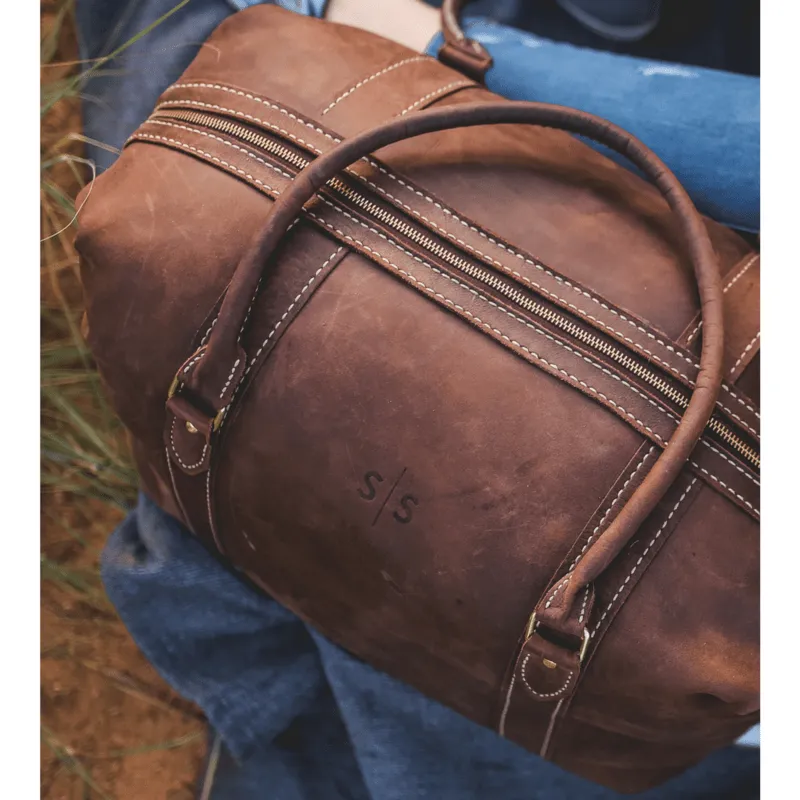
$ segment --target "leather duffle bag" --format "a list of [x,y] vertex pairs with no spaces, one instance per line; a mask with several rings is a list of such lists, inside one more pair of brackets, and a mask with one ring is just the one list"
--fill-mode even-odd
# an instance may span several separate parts
[[[759,256],[741,236],[699,215],[675,177],[645,145],[607,121],[570,108],[502,100],[480,84],[491,59],[457,27],[458,2],[444,3],[445,44],[438,60],[372,34],[260,5],[225,20],[126,145],[116,163],[97,178],[81,212],[78,238],[89,343],[117,412],[129,431],[144,491],[236,570],[350,653],[567,770],[625,793],[659,784],[737,738],[757,721],[759,657]],[[632,171],[584,144],[589,138],[631,161]]]

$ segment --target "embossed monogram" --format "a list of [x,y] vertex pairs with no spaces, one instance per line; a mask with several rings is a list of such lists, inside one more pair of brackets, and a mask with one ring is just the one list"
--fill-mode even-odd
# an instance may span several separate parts
[[[386,480],[382,474],[375,470],[368,470],[362,478],[362,485],[357,490],[358,495],[366,502],[375,502],[382,495],[381,486]],[[401,524],[409,524],[413,518],[414,509],[419,506],[419,499],[411,493],[404,493],[393,507],[392,516],[395,521]],[[371,524],[374,526],[378,521],[408,469],[404,468],[386,493]]]

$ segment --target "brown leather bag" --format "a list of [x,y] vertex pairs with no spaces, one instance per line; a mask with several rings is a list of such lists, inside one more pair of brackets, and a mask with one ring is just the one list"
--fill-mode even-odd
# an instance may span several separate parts
[[[759,491],[758,256],[740,236],[698,215],[674,176],[645,146],[606,121],[563,107],[503,101],[475,82],[490,62],[457,28],[457,3],[445,2],[446,61],[469,70],[472,77],[369,33],[259,5],[226,20],[130,140],[115,165],[97,179],[81,215],[79,238],[90,344],[133,445],[145,491],[231,564],[331,639],[381,669],[568,770],[626,792],[654,786],[740,735],[757,720],[759,643]],[[587,136],[628,157],[657,188],[589,148],[571,134]]]

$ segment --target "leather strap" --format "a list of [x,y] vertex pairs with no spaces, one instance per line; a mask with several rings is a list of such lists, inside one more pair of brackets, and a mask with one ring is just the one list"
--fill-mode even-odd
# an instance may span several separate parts
[[655,154],[625,131],[598,117],[568,108],[537,103],[505,102],[438,108],[391,121],[345,141],[309,165],[294,180],[290,188],[277,199],[263,230],[252,242],[236,270],[203,358],[197,359],[177,390],[195,409],[190,416],[182,413],[182,404],[173,404],[173,413],[209,435],[209,447],[215,425],[198,423],[198,412],[213,420],[226,408],[236,390],[247,357],[241,345],[241,332],[264,268],[303,207],[328,180],[365,155],[396,142],[428,132],[487,124],[525,123],[562,129],[594,139],[626,157],[655,183],[677,217],[697,281],[705,331],[696,386],[682,420],[652,468],[604,534],[591,547],[554,600],[539,612],[538,622],[556,631],[568,622],[578,593],[602,573],[630,540],[679,475],[702,434],[714,408],[722,380],[723,345],[722,290],[716,257],[704,224],[682,186]]
[[492,58],[483,46],[477,42],[466,37],[460,25],[460,12],[466,0],[444,0],[441,13],[442,30],[445,41],[438,53],[438,57],[441,62],[461,72],[476,81],[484,82],[486,73],[493,63]]

